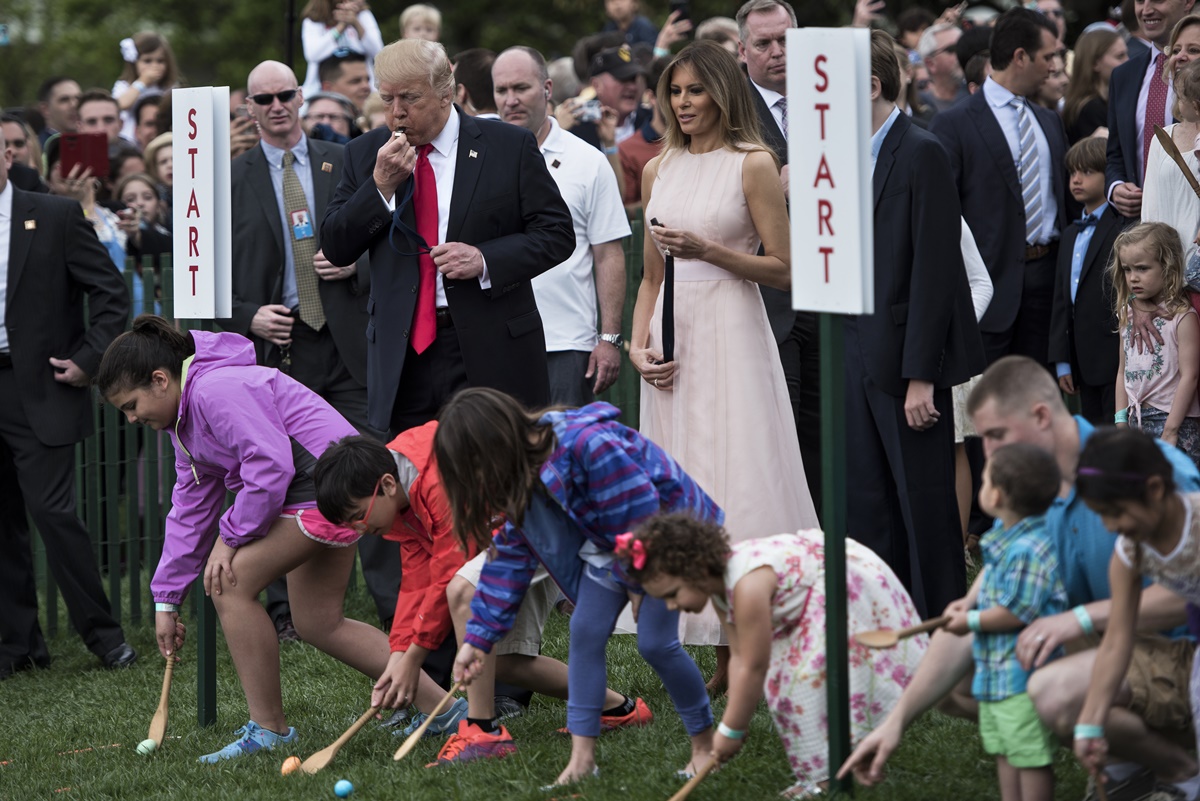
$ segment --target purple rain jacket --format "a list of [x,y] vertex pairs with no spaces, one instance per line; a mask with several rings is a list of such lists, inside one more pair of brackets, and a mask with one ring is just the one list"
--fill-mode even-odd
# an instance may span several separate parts
[[[221,539],[233,549],[264,536],[285,507],[289,489],[298,473],[308,473],[316,460],[333,441],[359,433],[320,396],[277,369],[256,366],[254,345],[240,334],[193,331],[196,354],[184,363],[178,417],[172,435],[176,453],[177,480],[172,493],[172,508],[167,517],[163,551],[151,585],[154,602],[179,604],[201,572],[219,530]],[[227,491],[238,493],[233,505],[221,515]],[[299,506],[315,505],[311,494]]]

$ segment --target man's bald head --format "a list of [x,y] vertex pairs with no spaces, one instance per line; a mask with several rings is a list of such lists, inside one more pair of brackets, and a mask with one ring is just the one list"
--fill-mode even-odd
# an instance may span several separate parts
[[282,62],[271,60],[262,62],[252,69],[247,79],[248,94],[253,95],[262,91],[258,88],[265,80],[274,83],[280,81],[286,83],[290,82],[291,88],[299,87],[295,74],[292,69]]

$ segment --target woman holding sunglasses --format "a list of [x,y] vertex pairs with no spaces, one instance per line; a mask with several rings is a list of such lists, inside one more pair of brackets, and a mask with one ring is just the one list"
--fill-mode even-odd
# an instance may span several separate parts
[[[156,635],[161,654],[171,660],[185,640],[178,610],[191,584],[202,575],[205,593],[213,599],[248,705],[250,720],[224,748],[199,758],[209,764],[295,741],[297,734],[286,722],[282,705],[277,634],[257,596],[272,580],[287,575],[294,623],[304,641],[374,679],[384,671],[389,655],[387,635],[372,626],[343,617],[344,597],[359,534],[351,528],[327,525],[306,514],[302,527],[298,512],[316,506],[311,470],[329,443],[358,432],[313,391],[275,369],[256,366],[253,344],[237,333],[180,332],[161,316],[143,315],[106,350],[96,380],[100,393],[132,422],[171,432],[176,454],[177,479],[166,524],[163,551],[151,583],[156,610]],[[227,491],[237,493],[232,506],[223,512]]]

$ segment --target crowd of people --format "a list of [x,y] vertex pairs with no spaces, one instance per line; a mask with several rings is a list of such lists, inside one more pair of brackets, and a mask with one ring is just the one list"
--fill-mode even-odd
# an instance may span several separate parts
[[[250,718],[232,743],[200,760],[214,763],[294,741],[280,692],[279,643],[300,638],[375,680],[371,701],[398,731],[445,738],[439,764],[509,756],[519,748],[502,722],[538,693],[565,700],[571,754],[555,785],[599,775],[596,741],[603,731],[651,724],[656,713],[630,689],[605,686],[605,642],[617,632],[636,632],[639,652],[659,675],[691,742],[683,776],[738,754],[757,703],[766,699],[796,778],[786,797],[818,796],[837,767],[827,765],[819,354],[817,316],[791,308],[786,34],[798,21],[786,0],[755,0],[697,24],[677,7],[657,27],[635,0],[605,0],[607,26],[555,61],[527,45],[446,53],[435,6],[407,7],[391,44],[364,0],[311,0],[302,12],[305,72],[265,59],[230,96],[234,308],[217,333],[182,332],[160,314],[158,257],[172,252],[172,89],[187,84],[165,36],[148,30],[116,43],[121,72],[109,91],[56,75],[0,118],[0,418],[0,676],[50,665],[38,620],[26,511],[37,525],[75,630],[108,668],[137,660],[109,606],[75,502],[73,445],[91,432],[90,386],[127,419],[170,436],[178,477],[152,588],[158,649],[170,660],[186,642],[179,606],[194,583],[213,598],[245,695]],[[1128,0],[1120,19],[1092,21],[1069,44],[1062,0],[1039,0],[1002,12],[983,5],[907,11],[889,21],[879,0],[857,0],[852,25],[870,29],[870,95],[876,312],[844,321],[850,630],[900,628],[945,613],[946,627],[885,653],[851,645],[852,754],[841,773],[877,783],[905,728],[929,707],[977,720],[1005,801],[1053,798],[1055,749],[1069,743],[1110,799],[1197,799],[1200,767],[1188,745],[1199,701],[1186,603],[1198,601],[1193,507],[1200,502],[1200,303],[1200,20],[1191,0]],[[344,595],[357,553],[380,627],[344,618]],[[595,399],[630,369],[640,380],[639,420],[622,426],[619,409]],[[571,614],[568,664],[540,655],[543,626],[558,612]],[[75,162],[74,134],[102,135],[108,170]],[[640,275],[627,275],[624,245],[639,217],[646,228]],[[682,644],[717,646],[717,672],[706,681]],[[454,680],[467,694],[427,722]],[[725,690],[730,700],[716,722],[708,693]],[[627,282],[638,281],[631,320],[623,320]]]

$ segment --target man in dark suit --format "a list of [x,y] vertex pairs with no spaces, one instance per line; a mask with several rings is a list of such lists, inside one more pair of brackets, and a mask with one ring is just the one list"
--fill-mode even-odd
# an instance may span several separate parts
[[1180,19],[1191,13],[1195,0],[1152,0],[1133,3],[1141,35],[1151,46],[1135,49],[1131,41],[1128,61],[1112,71],[1109,88],[1106,182],[1107,197],[1117,213],[1134,220],[1140,219],[1145,160],[1155,125],[1166,126],[1174,121],[1171,112],[1174,96],[1173,86],[1162,83],[1161,78],[1168,55],[1164,51],[1169,43],[1171,32]]
[[430,421],[452,393],[466,386],[488,386],[510,393],[532,407],[548,402],[549,394],[543,327],[529,280],[570,257],[575,241],[571,218],[531,133],[517,126],[471,118],[453,106],[454,78],[443,48],[435,43],[409,39],[390,43],[375,59],[376,77],[386,109],[386,124],[347,145],[343,175],[322,224],[323,253],[333,263],[350,263],[369,250],[373,276],[367,335],[369,424],[393,433]]
[[992,73],[978,93],[934,117],[931,129],[948,151],[964,218],[972,231],[993,283],[994,295],[980,324],[989,363],[1008,354],[1026,355],[1046,365],[1054,279],[1059,233],[1066,226],[1064,164],[1066,136],[1059,116],[1028,101],[1048,75],[1058,47],[1054,23],[1038,12],[1016,7],[1000,16],[994,28],[991,47]]
[[[334,193],[342,168],[343,146],[305,137],[298,112],[304,100],[292,70],[281,62],[267,61],[256,66],[248,76],[248,108],[261,133],[261,142],[234,160],[231,168],[233,236],[233,316],[220,322],[225,329],[247,336],[254,342],[259,364],[279,367],[322,397],[362,433],[377,435],[367,425],[366,354],[367,299],[370,282],[366,258],[339,268],[323,257],[316,227]],[[394,614],[400,576],[398,545],[371,536],[359,542],[365,580],[384,623]],[[268,609],[282,639],[294,637],[284,582],[280,580],[268,587]],[[290,209],[285,192],[286,172],[293,174],[303,195]],[[304,296],[313,298],[312,314],[302,315]],[[283,162],[290,153],[290,167]]]
[[945,151],[935,137],[917,127],[895,105],[901,78],[890,35],[874,30],[871,40],[871,87],[874,212],[874,313],[845,321],[845,347],[847,455],[849,534],[879,554],[908,588],[922,616],[935,615],[965,592],[965,572],[954,487],[954,432],[951,387],[984,370],[984,357],[957,237],[946,237],[961,228],[960,211]]
[[[771,327],[776,340],[792,406],[807,483],[816,508],[820,512],[822,495],[821,435],[819,414],[820,396],[820,354],[816,313],[794,311],[790,292],[759,285]],[[786,32],[797,25],[794,10],[785,0],[749,0],[738,10],[736,18],[740,34],[739,58],[746,66],[751,93],[764,138],[780,160],[784,187],[788,192],[788,143],[783,131],[786,124]]]
[[[112,613],[104,592],[87,530],[75,513],[75,444],[92,432],[90,377],[96,372],[105,348],[123,329],[130,309],[124,282],[75,201],[19,190],[7,179],[12,156],[0,135],[0,307],[0,460],[0,495],[6,496],[4,511],[20,513],[27,507],[45,543],[49,566],[65,601],[72,626],[106,667],[125,667],[137,659]],[[0,521],[0,679],[31,666],[47,666],[50,658],[38,623],[31,544],[23,518]],[[87,302],[88,326],[84,321],[84,298]]]

